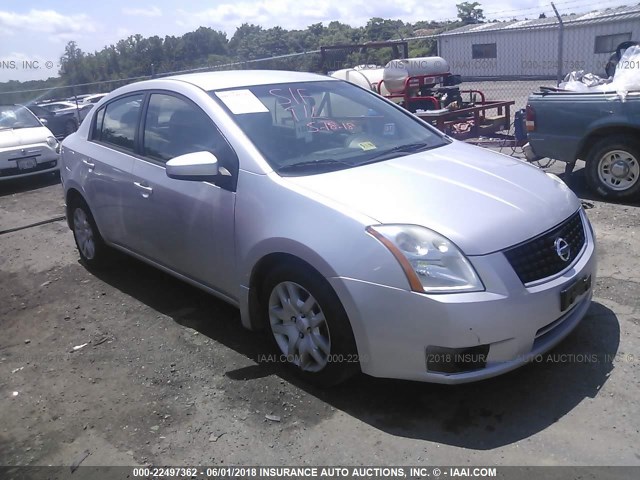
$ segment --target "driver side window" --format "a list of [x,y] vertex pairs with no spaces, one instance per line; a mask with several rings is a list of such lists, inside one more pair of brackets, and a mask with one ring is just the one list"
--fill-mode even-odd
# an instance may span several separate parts
[[144,125],[143,148],[143,155],[163,163],[177,156],[198,151],[209,151],[218,156],[224,156],[224,146],[226,142],[209,117],[199,108],[189,102],[175,96],[158,93],[153,93],[150,98]]

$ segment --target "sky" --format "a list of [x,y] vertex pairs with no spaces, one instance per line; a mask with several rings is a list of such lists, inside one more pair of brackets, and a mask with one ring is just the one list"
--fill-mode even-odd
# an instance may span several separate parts
[[[278,26],[288,29],[303,29],[312,24],[337,20],[355,27],[364,25],[372,17],[399,19],[409,22],[456,19],[457,11],[455,4],[463,1],[425,0],[185,0],[179,2],[172,0],[111,0],[100,2],[81,0],[1,0],[0,5],[0,82],[34,80],[57,76],[59,60],[68,41],[74,40],[83,51],[92,53],[133,34],[148,36],[180,35],[203,26],[226,32],[229,39],[242,23],[254,23],[267,28]],[[543,11],[548,17],[553,14],[549,0],[486,0],[479,1],[488,19],[535,18]],[[577,13],[607,7],[623,5],[624,1],[608,0],[554,0],[561,13]],[[632,5],[638,1],[632,0],[626,3]]]

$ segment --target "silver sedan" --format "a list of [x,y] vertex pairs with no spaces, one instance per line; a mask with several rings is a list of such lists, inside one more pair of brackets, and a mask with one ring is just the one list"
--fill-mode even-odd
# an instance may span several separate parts
[[98,102],[78,131],[63,141],[62,176],[68,219],[84,264],[91,269],[104,266],[113,248],[128,253],[239,307],[244,327],[267,330],[276,353],[268,358],[283,362],[310,381],[327,386],[360,371],[375,376],[445,383],[469,382],[509,371],[553,347],[574,329],[589,308],[595,276],[595,240],[589,221],[576,196],[558,179],[526,163],[453,140],[380,96],[343,81],[306,73],[266,71],[241,71],[193,74],[146,81],[119,88]]

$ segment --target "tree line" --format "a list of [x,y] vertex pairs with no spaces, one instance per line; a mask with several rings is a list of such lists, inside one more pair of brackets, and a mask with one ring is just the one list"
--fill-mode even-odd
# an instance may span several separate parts
[[[288,30],[281,27],[264,28],[258,25],[246,23],[237,28],[230,40],[225,33],[204,26],[180,36],[158,36],[144,37],[138,33],[92,53],[82,51],[74,40],[66,45],[60,60],[59,76],[45,80],[23,82],[13,81],[0,84],[0,93],[21,90],[45,89],[38,93],[2,95],[1,102],[63,97],[79,94],[108,91],[123,84],[122,79],[157,76],[172,72],[200,68],[227,68],[226,64],[242,62],[232,68],[278,69],[323,72],[360,64],[383,64],[393,58],[388,49],[357,51],[332,51],[331,57],[322,60],[319,54],[309,54],[253,63],[252,60],[317,50],[322,46],[345,44],[349,45],[406,38],[418,35],[432,35],[467,24],[483,22],[484,18],[478,2],[458,4],[458,20],[445,22],[423,21],[408,23],[399,20],[372,18],[363,27],[354,27],[339,21],[332,21],[325,26],[321,23],[313,24],[302,30]],[[409,57],[436,55],[436,44],[433,38],[410,41]],[[82,85],[96,82],[108,82],[100,85]]]

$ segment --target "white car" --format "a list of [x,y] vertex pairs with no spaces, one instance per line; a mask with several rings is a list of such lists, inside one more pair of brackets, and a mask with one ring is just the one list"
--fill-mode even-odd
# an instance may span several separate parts
[[106,93],[102,93],[98,94],[90,95],[82,99],[82,103],[85,104],[94,104],[98,103],[101,99],[107,95],[109,95]]
[[109,251],[114,247],[238,306],[245,327],[267,330],[279,359],[308,380],[325,385],[339,382],[359,370],[374,376],[457,384],[490,377],[516,368],[556,345],[576,327],[589,309],[596,272],[595,239],[586,214],[574,193],[558,178],[522,161],[450,139],[412,114],[372,92],[343,81],[309,73],[264,71],[202,73],[150,80],[121,87],[99,102],[76,133],[63,140],[61,172],[69,222],[83,263],[91,268],[109,264]]
[[19,105],[0,105],[0,181],[13,178],[58,171],[59,167],[59,143],[48,128],[44,126],[27,108]]

